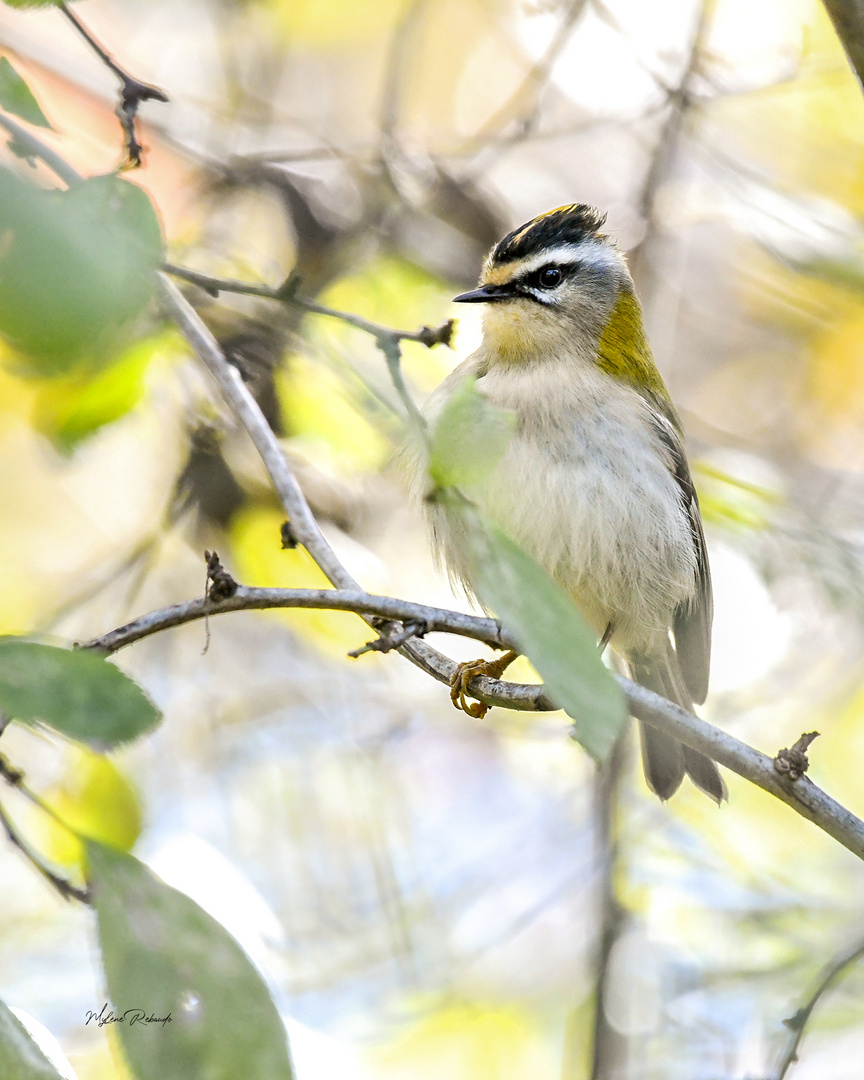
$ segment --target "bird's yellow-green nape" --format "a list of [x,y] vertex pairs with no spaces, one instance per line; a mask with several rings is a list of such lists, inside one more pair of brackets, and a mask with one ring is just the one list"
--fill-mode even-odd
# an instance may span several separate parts
[[598,343],[597,364],[599,368],[617,379],[649,392],[664,401],[669,401],[669,394],[654,360],[644,329],[641,307],[633,291],[623,287],[619,292],[615,305]]
[[543,249],[566,243],[578,243],[590,236],[605,239],[601,231],[607,216],[588,204],[569,204],[544,213],[513,230],[494,246],[488,258],[489,268],[523,259]]

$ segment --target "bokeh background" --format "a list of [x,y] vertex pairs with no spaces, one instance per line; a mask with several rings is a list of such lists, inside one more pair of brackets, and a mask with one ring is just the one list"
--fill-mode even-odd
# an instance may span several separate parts
[[[449,301],[475,280],[485,251],[507,229],[562,202],[588,201],[608,210],[608,229],[628,252],[658,362],[685,421],[708,533],[717,604],[712,689],[704,716],[771,754],[814,729],[811,777],[861,816],[864,731],[864,99],[817,0],[186,0],[88,0],[75,9],[124,66],[168,92],[170,103],[143,106],[146,165],[128,178],[148,190],[160,211],[171,260],[204,272],[275,284],[296,270],[308,297],[406,330],[459,317],[454,350],[405,345],[405,371],[418,402],[480,341],[476,314]],[[137,841],[136,855],[224,922],[266,974],[288,1023],[299,1080],[418,1078],[716,1080],[773,1077],[792,1017],[826,966],[864,937],[864,870],[852,855],[783,806],[731,775],[729,804],[719,810],[689,788],[663,807],[645,789],[632,741],[600,780],[560,714],[530,717],[494,709],[482,723],[451,710],[447,693],[397,656],[345,659],[368,635],[353,616],[301,612],[219,617],[145,641],[119,656],[166,713],[159,731],[106,761],[14,725],[3,736],[3,751],[58,809]],[[25,374],[8,348],[0,375],[0,631],[85,640],[145,611],[202,593],[206,546],[245,584],[316,585],[323,579],[303,553],[279,550],[280,510],[252,450],[181,340],[153,311],[134,342],[98,378]],[[190,286],[187,294],[254,387],[334,548],[368,590],[460,606],[433,565],[391,459],[404,433],[382,359],[370,339],[343,324],[243,297],[210,298]],[[11,847],[0,853],[0,996],[52,1031],[80,1080],[124,1077],[106,1034],[84,1020],[105,999],[90,911],[62,903]],[[42,137],[87,176],[112,171],[121,158],[113,78],[57,11],[0,9],[0,50],[26,78],[55,129]],[[797,1080],[860,1078],[864,1053],[864,971],[853,967],[820,1002],[791,1075]],[[9,792],[2,805],[57,865],[75,866],[70,839]],[[453,657],[477,655],[469,643],[442,642]],[[29,171],[5,149],[0,164]]]

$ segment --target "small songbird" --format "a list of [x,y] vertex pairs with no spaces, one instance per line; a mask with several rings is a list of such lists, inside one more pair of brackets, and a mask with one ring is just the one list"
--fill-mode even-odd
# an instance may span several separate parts
[[[466,378],[476,378],[476,388],[492,406],[515,413],[515,430],[500,461],[468,494],[481,511],[538,562],[571,597],[597,635],[622,658],[634,680],[689,710],[705,699],[708,687],[713,604],[708,559],[697,497],[685,454],[681,422],[654,362],[644,329],[641,309],[624,256],[602,229],[606,218],[589,205],[577,204],[557,208],[513,230],[494,246],[484,264],[478,288],[455,297],[456,302],[485,304],[482,346],[448,376],[431,397],[424,411],[431,426]],[[675,793],[685,774],[718,803],[728,796],[716,763],[650,726],[641,725],[643,766],[649,787],[664,801]],[[457,520],[426,500],[435,549],[452,574],[472,590]],[[465,683],[454,691],[454,702],[464,701]],[[500,679],[502,664],[484,669]]]

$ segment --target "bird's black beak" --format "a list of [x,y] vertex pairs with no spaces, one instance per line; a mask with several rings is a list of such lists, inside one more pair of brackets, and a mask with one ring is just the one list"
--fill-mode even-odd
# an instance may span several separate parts
[[478,303],[503,301],[512,298],[513,292],[509,285],[498,285],[488,284],[468,292],[463,293],[453,298],[453,302]]

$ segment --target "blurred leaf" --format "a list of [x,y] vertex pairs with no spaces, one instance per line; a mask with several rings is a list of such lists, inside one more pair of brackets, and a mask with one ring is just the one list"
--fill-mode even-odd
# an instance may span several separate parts
[[[235,514],[231,524],[232,558],[235,564],[238,578],[248,585],[265,585],[298,588],[328,588],[330,583],[302,546],[288,551],[280,548],[280,529],[285,513],[268,507],[252,506],[243,508]],[[290,626],[303,638],[328,653],[344,657],[345,653],[361,644],[367,632],[356,616],[350,613],[312,610],[287,610],[267,612],[265,617],[275,619]],[[368,564],[359,566],[355,563],[348,568],[374,592],[380,577],[380,567]],[[352,543],[352,553],[363,554],[360,546]],[[344,561],[344,551],[339,553]]]
[[0,639],[0,708],[18,720],[29,723],[41,722],[64,734],[85,742],[97,749],[108,748],[137,737],[157,724],[162,716],[142,689],[118,668],[96,653],[82,650],[73,651],[14,638]]
[[0,169],[0,334],[22,355],[24,368],[45,375],[64,374],[76,368],[99,369],[128,339],[130,323],[149,303],[162,251],[161,231],[155,209],[142,189],[113,176],[94,177],[66,191],[44,191]]
[[498,409],[489,404],[477,388],[476,379],[465,379],[452,396],[435,424],[428,469],[430,476],[439,488],[453,487],[468,488],[486,477],[502,457],[516,425],[516,414]]
[[624,696],[602,659],[593,633],[574,604],[539,564],[496,527],[482,524],[471,507],[460,505],[458,496],[441,495],[447,513],[460,515],[460,525],[467,533],[472,585],[484,605],[493,610],[512,634],[545,683],[550,697],[574,720],[574,737],[597,762],[602,763],[609,755],[628,717]]
[[16,1016],[4,1003],[0,1000],[0,1076],[9,1080],[60,1080],[60,1075]]
[[[338,278],[322,293],[321,302],[340,310],[358,312],[370,320],[409,330],[429,321],[443,321],[449,310],[453,289],[451,285],[408,260],[391,254],[381,254],[355,271]],[[339,325],[328,321],[319,324],[333,327]],[[427,350],[420,349],[421,355],[428,355]]]
[[764,530],[771,524],[783,499],[779,493],[762,486],[741,479],[714,465],[704,461],[696,461],[694,467],[702,515],[705,521],[713,524],[745,530]]
[[[393,255],[380,255],[357,271],[338,279],[322,293],[322,302],[339,310],[355,312],[381,324],[411,330],[426,324],[440,324],[448,317],[454,287],[407,260]],[[383,372],[382,356],[372,340],[335,320],[321,319],[307,323],[304,332],[329,355],[344,351],[350,363],[372,373]],[[452,353],[446,349],[415,346],[405,343],[402,359],[402,368],[411,385],[415,385],[430,393],[452,368]]]
[[234,938],[215,920],[188,897],[163,883],[135,858],[91,842],[88,853],[105,973],[115,1016],[134,1010],[171,1021],[158,1024],[124,1022],[116,1024],[126,1057],[138,1080],[187,1080],[194,1076],[212,1080],[291,1080],[293,1075],[284,1024],[261,976]]
[[525,1004],[479,1004],[449,1000],[445,1006],[437,1009],[424,1008],[418,1021],[396,1036],[390,1043],[369,1052],[376,1078],[384,1080],[442,1080],[520,1080],[561,1075],[560,1048],[548,1036],[539,1022],[537,1013]]
[[0,108],[36,126],[51,128],[50,124],[25,80],[20,76],[6,57],[0,57]]
[[292,357],[289,365],[277,373],[276,384],[283,410],[292,438],[299,439],[317,461],[329,462],[339,471],[345,473],[375,470],[381,466],[391,452],[391,444],[360,410],[342,379],[332,371],[318,363],[312,363],[301,357]]
[[361,5],[352,0],[293,0],[290,4],[279,2],[270,5],[276,23],[285,33],[291,42],[313,47],[343,47],[348,44],[356,45],[390,32],[406,7],[408,0],[365,0]]
[[82,867],[84,859],[83,838],[92,839],[122,851],[131,851],[142,829],[142,809],[138,793],[128,777],[112,759],[80,744],[72,744],[61,782],[40,793],[42,799],[56,814],[60,821],[44,813],[34,814],[28,826],[28,835],[39,850],[54,864],[66,867]]
[[33,425],[63,452],[71,452],[81,442],[101,428],[123,417],[140,401],[145,387],[145,377],[161,338],[150,338],[136,344],[106,370],[92,375],[78,372],[42,383],[37,389],[33,405]]

